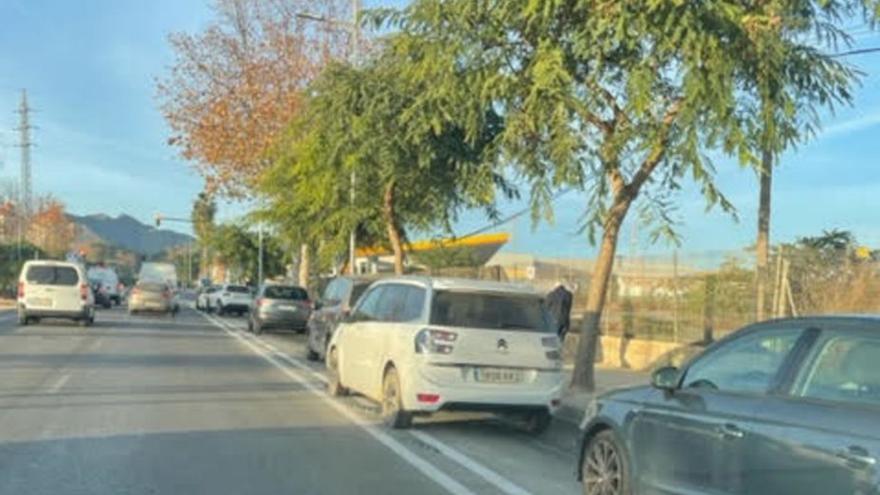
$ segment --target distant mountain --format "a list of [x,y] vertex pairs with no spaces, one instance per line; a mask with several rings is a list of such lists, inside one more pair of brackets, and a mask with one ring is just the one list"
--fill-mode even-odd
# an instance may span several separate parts
[[154,255],[173,247],[187,244],[194,241],[191,236],[168,230],[160,229],[144,224],[132,217],[124,214],[114,218],[104,214],[97,214],[80,216],[69,214],[69,218],[80,227],[77,241],[82,243],[99,242],[112,246],[120,247],[143,255]]

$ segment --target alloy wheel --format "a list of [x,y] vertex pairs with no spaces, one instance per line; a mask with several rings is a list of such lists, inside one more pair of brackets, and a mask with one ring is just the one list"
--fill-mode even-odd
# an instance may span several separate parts
[[583,478],[584,488],[584,493],[590,495],[624,495],[624,472],[620,454],[616,445],[610,440],[606,438],[597,438],[591,445],[584,462]]

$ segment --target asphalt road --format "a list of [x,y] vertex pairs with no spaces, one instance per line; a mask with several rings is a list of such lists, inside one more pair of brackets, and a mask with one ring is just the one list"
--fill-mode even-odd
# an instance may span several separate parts
[[96,326],[83,329],[65,322],[48,322],[26,327],[16,326],[10,313],[0,313],[0,494],[228,494],[443,494],[576,494],[581,490],[574,478],[576,429],[562,422],[537,439],[506,423],[482,416],[444,416],[418,421],[411,431],[390,431],[379,426],[374,405],[361,398],[333,399],[324,394],[323,367],[304,361],[304,337],[291,333],[256,336],[243,332],[245,319],[207,317],[186,309],[174,319],[159,317],[129,317],[122,309],[99,311]]

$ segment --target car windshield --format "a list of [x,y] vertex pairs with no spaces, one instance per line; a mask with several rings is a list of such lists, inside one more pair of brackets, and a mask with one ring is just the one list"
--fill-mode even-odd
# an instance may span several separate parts
[[441,290],[434,293],[431,309],[430,324],[444,326],[499,330],[497,329],[539,332],[548,332],[552,331],[547,314],[540,298],[535,296],[514,294],[445,290]]
[[306,291],[300,287],[288,286],[267,286],[264,290],[263,297],[270,299],[295,300],[308,300],[308,295]]
[[227,292],[234,293],[249,293],[250,291],[249,287],[243,286],[239,286],[231,285],[226,287],[225,291]]

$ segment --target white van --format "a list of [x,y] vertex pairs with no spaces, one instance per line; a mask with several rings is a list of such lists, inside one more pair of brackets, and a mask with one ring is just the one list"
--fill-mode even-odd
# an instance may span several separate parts
[[564,386],[560,343],[544,307],[542,295],[526,287],[492,282],[435,278],[406,277],[378,280],[363,294],[351,314],[338,328],[330,341],[327,362],[330,394],[339,395],[351,390],[380,402],[384,421],[395,429],[409,427],[413,416],[442,411],[477,411],[496,412],[524,419],[528,430],[538,434],[550,425],[552,414],[559,406]]
[[93,324],[95,315],[94,298],[84,267],[76,263],[56,261],[44,261],[29,261],[24,264],[19,278],[17,302],[19,325],[25,325],[43,318],[63,318],[75,320],[82,326]]

